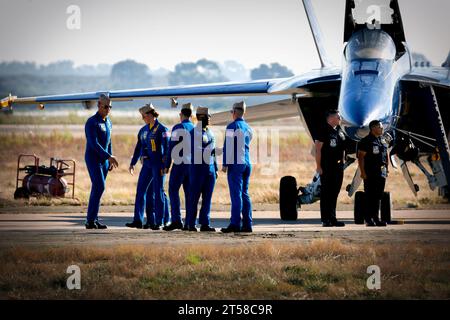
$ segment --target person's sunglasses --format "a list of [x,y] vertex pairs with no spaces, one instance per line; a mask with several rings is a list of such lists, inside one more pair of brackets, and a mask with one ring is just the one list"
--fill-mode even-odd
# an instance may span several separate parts
[[106,105],[102,107],[105,109],[112,109],[112,105]]

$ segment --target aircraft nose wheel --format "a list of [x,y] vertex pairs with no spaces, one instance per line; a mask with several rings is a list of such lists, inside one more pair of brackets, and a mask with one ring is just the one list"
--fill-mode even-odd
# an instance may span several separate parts
[[295,177],[290,176],[286,176],[281,178],[280,183],[280,192],[279,196],[280,212],[280,216],[282,220],[289,220],[287,221],[297,220],[298,214],[297,206],[298,200],[298,192],[297,185]]

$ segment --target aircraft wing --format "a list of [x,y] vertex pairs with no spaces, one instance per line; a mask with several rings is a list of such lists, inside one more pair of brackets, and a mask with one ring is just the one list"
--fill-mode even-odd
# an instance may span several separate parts
[[101,93],[108,94],[112,101],[128,101],[136,99],[161,98],[176,98],[224,96],[239,95],[257,95],[268,94],[268,90],[270,86],[285,79],[275,79],[273,80],[261,80],[238,83],[232,82],[195,85],[190,85],[156,88],[133,89],[127,90],[117,90],[67,94],[43,96],[31,97],[22,97],[10,96],[1,100],[1,107],[7,107],[12,105],[23,104],[76,103],[84,103],[97,100]]
[[[332,82],[340,81],[340,69],[333,67],[327,67],[316,69],[301,75],[288,78],[249,81],[240,83],[234,82],[196,85],[175,86],[171,87],[104,91],[44,96],[30,97],[22,97],[10,96],[1,100],[1,107],[6,108],[14,105],[27,104],[32,104],[43,105],[51,103],[80,103],[84,104],[88,107],[93,106],[99,95],[103,93],[108,94],[112,101],[128,101],[136,99],[165,98],[184,98],[241,96],[264,95],[298,95],[307,96],[312,93],[308,86],[314,85],[315,87]],[[297,108],[287,107],[289,99],[260,105],[248,108],[247,118],[254,120],[274,119],[282,117],[293,116],[297,114]],[[219,121],[220,117],[216,119]]]
[[430,67],[428,68],[414,68],[409,74],[405,75],[402,79],[404,81],[413,81],[431,85],[444,87],[446,88],[450,88],[450,68],[442,67]]
[[[261,121],[265,120],[287,118],[297,116],[299,116],[298,106],[294,100],[290,99],[286,99],[248,107],[245,114],[245,120],[248,122]],[[227,124],[232,121],[230,111],[221,112],[212,114],[211,121],[213,125],[223,125]]]

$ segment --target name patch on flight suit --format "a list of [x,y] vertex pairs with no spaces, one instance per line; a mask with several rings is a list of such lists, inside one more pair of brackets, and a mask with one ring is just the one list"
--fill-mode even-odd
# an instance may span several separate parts
[[101,130],[101,131],[106,132],[106,127],[104,123],[100,123],[99,126]]
[[373,154],[379,154],[380,150],[379,151],[379,146],[378,145],[374,145],[373,148]]
[[148,132],[146,131],[144,131],[142,135],[141,133],[141,140],[143,140],[143,143],[147,138],[147,136]]

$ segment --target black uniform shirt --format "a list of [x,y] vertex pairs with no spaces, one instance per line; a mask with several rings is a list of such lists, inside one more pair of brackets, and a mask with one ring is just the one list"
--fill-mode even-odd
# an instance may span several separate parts
[[387,150],[388,145],[383,137],[376,137],[369,132],[369,135],[359,141],[358,145],[357,150],[366,152],[364,160],[364,167],[365,171],[368,176],[386,176],[388,163]]
[[328,124],[321,132],[317,138],[317,140],[323,143],[321,151],[321,167],[326,169],[327,168],[334,168],[343,166],[343,162],[345,149],[346,139],[345,135],[339,125],[335,129]]

